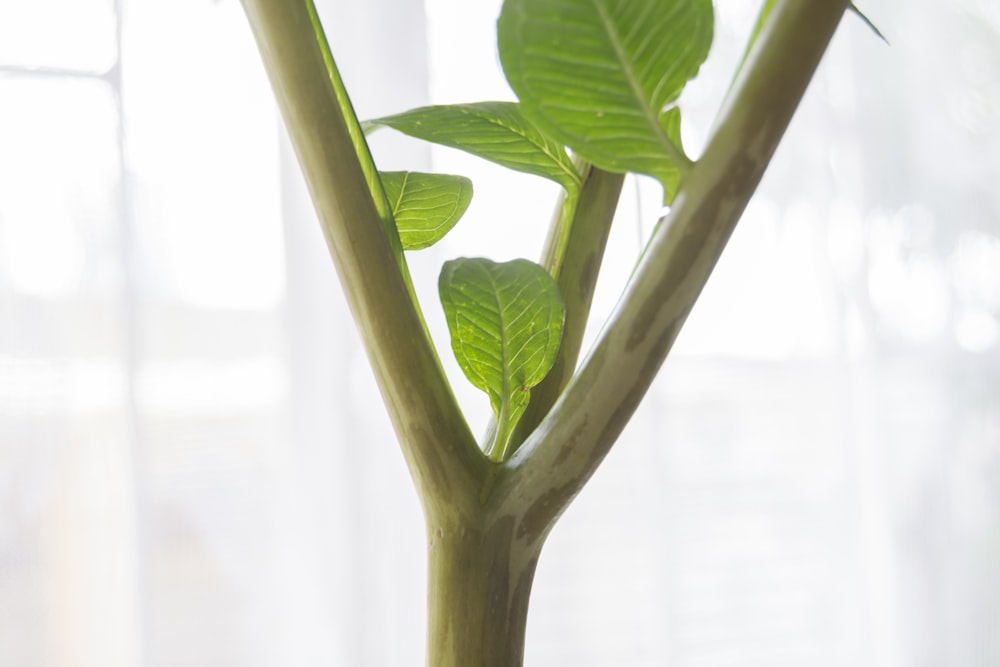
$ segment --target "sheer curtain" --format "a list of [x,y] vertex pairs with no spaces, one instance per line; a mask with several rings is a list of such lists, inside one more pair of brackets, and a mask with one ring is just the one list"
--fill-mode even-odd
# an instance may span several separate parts
[[[233,0],[53,0],[31,3],[0,1],[0,664],[33,667],[418,665],[423,659],[424,541],[419,508],[346,309],[238,3]],[[816,665],[992,667],[1000,663],[1000,202],[993,180],[1000,171],[1000,9],[991,0],[870,0],[863,8],[889,36],[889,48],[848,17],[768,174],[660,378],[613,453],[552,534],[540,564],[529,624],[527,665]],[[492,36],[499,0],[318,2],[360,116],[374,116],[421,104],[511,97],[496,66]],[[440,246],[410,256],[432,331],[447,351],[434,285],[440,262],[455,255],[536,256],[556,193],[548,184],[381,131],[372,142],[382,168],[428,168],[473,176],[477,192],[467,217]],[[718,38],[702,77],[685,92],[686,144],[698,152],[756,10],[756,0],[717,2]],[[595,307],[596,331],[657,216],[654,185],[629,179]],[[474,425],[483,423],[489,407],[448,361],[454,386]]]

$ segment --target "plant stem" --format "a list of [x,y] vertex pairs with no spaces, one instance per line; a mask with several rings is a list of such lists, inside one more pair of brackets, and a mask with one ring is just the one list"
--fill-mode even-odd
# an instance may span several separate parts
[[529,596],[541,541],[529,544],[515,535],[516,520],[509,516],[494,521],[474,522],[449,521],[428,523],[429,537],[429,614],[427,667],[518,667],[522,666]]
[[[380,220],[354,146],[343,106],[337,99],[310,19],[309,0],[243,0],[353,313],[423,504],[429,539],[429,590],[428,667],[521,667],[529,596],[540,548],[553,523],[597,467],[618,436],[655,376],[755,189],[848,4],[847,0],[778,0],[727,99],[707,149],[686,178],[668,217],[658,226],[615,311],[589,357],[550,411],[547,405],[559,391],[540,399],[533,421],[548,413],[507,463],[494,465],[482,454],[460,412],[435,355],[394,254],[392,239]],[[579,216],[595,216],[578,232],[573,229],[557,277],[574,305],[576,319],[562,374],[553,386],[561,387],[575,362],[607,230],[621,184],[620,178],[593,170],[595,201],[584,207],[585,184],[577,207]]]
[[542,264],[556,280],[566,308],[563,336],[555,363],[543,381],[532,389],[530,402],[512,434],[510,451],[514,451],[540,423],[568,383],[576,367],[608,238],[624,180],[624,175],[607,172],[586,163],[582,165],[583,181],[579,193],[573,196],[563,194],[544,253]]
[[488,465],[458,406],[413,301],[390,236],[377,211],[349,129],[347,114],[331,81],[327,66],[332,60],[316,36],[310,0],[242,0],[318,214],[338,274],[422,502],[427,506],[447,505],[453,495],[476,495]]
[[709,276],[781,138],[848,4],[847,0],[778,0],[723,107],[707,148],[683,184],[667,217],[659,224],[618,305],[590,355],[550,413],[506,465],[508,473],[494,491],[522,515],[526,531],[545,532],[588,479],[613,444],[653,380]]
[[327,41],[313,0],[302,0],[308,12],[313,29],[314,38],[323,58],[330,85],[342,111],[345,126],[354,146],[354,151],[372,196],[374,205],[384,226],[402,270],[407,272],[402,248],[391,212],[391,207],[384,190],[372,155],[367,144],[364,132],[357,117]]

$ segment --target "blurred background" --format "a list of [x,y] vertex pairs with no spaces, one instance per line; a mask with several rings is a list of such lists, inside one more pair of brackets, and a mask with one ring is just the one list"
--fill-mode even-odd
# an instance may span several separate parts
[[[0,0],[0,664],[15,667],[140,667],[405,666],[423,665],[425,543],[420,511],[276,112],[246,20],[236,0]],[[864,0],[862,7],[888,37],[891,47],[847,15],[795,121],[672,355],[620,443],[554,531],[540,562],[529,620],[527,666],[1000,667],[1000,65],[1000,5],[994,0]],[[317,0],[335,53],[362,118],[433,103],[511,99],[495,57],[494,23],[500,0]],[[536,258],[557,193],[554,185],[383,131],[372,139],[382,169],[430,169],[472,176],[477,192],[466,218],[439,246],[409,255],[427,316],[445,358],[450,356],[434,282],[442,261],[458,255]],[[685,144],[697,156],[753,23],[759,0],[719,0],[714,52],[682,99]],[[657,217],[658,186],[629,178],[596,300],[593,329],[599,329]],[[449,362],[449,371],[475,431],[487,420],[488,403]]]

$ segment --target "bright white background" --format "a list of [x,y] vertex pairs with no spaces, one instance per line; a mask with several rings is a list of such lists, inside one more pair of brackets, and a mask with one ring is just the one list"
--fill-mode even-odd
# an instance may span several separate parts
[[[424,554],[420,513],[276,114],[246,22],[235,0],[0,0],[0,665],[18,667],[416,666],[423,663]],[[993,0],[865,0],[864,7],[893,43],[887,46],[848,16],[774,163],[663,372],[618,446],[554,532],[540,563],[529,625],[526,665],[972,667],[1000,666],[1000,189],[1000,6]],[[360,116],[375,116],[422,104],[510,97],[496,63],[493,29],[498,0],[328,0],[319,4]],[[458,254],[537,257],[556,192],[550,184],[384,132],[372,142],[380,167],[445,170],[473,176],[477,195],[467,217],[441,245],[411,257],[431,326],[448,352],[433,285],[441,262]],[[753,19],[756,0],[720,0],[714,53],[683,99],[686,144],[697,155]],[[656,216],[657,187],[629,179],[595,307],[595,328],[611,305]],[[454,384],[473,424],[482,424],[489,406],[450,365]]]

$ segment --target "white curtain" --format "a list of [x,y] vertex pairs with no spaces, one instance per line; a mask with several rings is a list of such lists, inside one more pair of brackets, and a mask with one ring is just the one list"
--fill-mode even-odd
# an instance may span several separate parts
[[[411,666],[423,663],[424,537],[419,508],[277,116],[247,25],[235,0],[0,0],[0,664],[22,667]],[[868,0],[862,7],[889,36],[889,47],[848,16],[761,188],[659,379],[609,459],[555,529],[540,563],[529,622],[526,665],[980,667],[1000,666],[1000,245],[1000,11],[992,0]],[[427,103],[510,98],[496,64],[492,34],[499,0],[326,0],[319,7],[360,116],[369,117]],[[448,348],[434,286],[440,262],[458,255],[537,256],[556,192],[546,183],[382,131],[372,141],[379,166],[463,173],[473,178],[477,193],[466,219],[437,247],[410,256],[425,312],[446,360]],[[685,93],[685,142],[697,154],[753,19],[757,0],[717,2],[717,42],[700,78]],[[657,214],[655,186],[629,179],[595,305],[594,329],[611,306]],[[455,388],[475,429],[489,406],[447,361]]]

